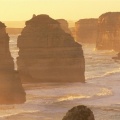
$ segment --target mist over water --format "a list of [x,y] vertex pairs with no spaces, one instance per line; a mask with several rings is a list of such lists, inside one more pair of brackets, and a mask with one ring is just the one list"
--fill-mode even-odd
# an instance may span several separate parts
[[[27,96],[27,100],[25,104],[19,105],[1,105],[0,108],[0,120],[54,120],[62,120],[62,119],[66,112],[74,106],[82,104],[86,105],[91,108],[94,113],[95,117],[95,120],[120,120],[120,90],[119,92],[120,84],[120,63],[113,60],[111,58],[117,54],[115,51],[101,51],[95,50],[95,45],[91,45],[87,44],[89,45],[83,45],[84,57],[85,55],[86,70],[85,74],[86,78],[86,82],[85,84],[81,83],[63,83],[65,84],[59,83],[47,83],[31,84],[23,85],[26,91]],[[14,62],[16,63],[16,57],[18,56],[18,52],[19,50],[16,45],[17,41],[17,36],[12,35],[11,37],[10,35],[10,49],[11,53],[14,58]],[[17,65],[15,63],[15,69],[17,69]]]

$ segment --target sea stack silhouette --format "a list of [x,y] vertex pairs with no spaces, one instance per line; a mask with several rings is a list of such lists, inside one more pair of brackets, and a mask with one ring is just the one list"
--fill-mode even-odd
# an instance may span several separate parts
[[76,38],[76,41],[83,43],[96,43],[97,35],[98,23],[98,19],[94,18],[89,18],[91,19],[81,19],[75,23]]
[[61,27],[66,33],[71,34],[71,32],[69,28],[68,22],[64,19],[57,19],[57,20],[60,24]]
[[25,102],[25,93],[20,80],[17,74],[18,73],[14,71],[14,65],[13,58],[11,56],[9,49],[9,39],[8,34],[7,34],[5,29],[6,27],[4,23],[0,22],[0,104],[17,104]]
[[102,50],[113,50],[120,51],[120,12],[108,12],[103,14],[99,17],[98,24],[98,38],[96,44],[96,48]]
[[90,110],[91,109],[83,105],[79,105],[77,106],[76,106],[69,110],[63,118],[62,120],[95,120],[93,112]]
[[47,15],[41,14],[43,15],[38,15],[27,21],[26,20],[26,25],[21,34],[18,38],[19,56],[17,60],[19,73],[23,82],[85,82],[84,72],[85,70],[85,64],[82,47],[81,45],[74,41],[73,37],[71,37],[71,35],[67,33],[60,27],[60,23],[58,21],[51,18]]

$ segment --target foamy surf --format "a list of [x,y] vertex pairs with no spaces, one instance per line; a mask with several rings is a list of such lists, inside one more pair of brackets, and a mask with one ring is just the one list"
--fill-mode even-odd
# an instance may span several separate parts
[[[115,62],[111,59],[117,53],[114,51],[102,51],[94,50],[95,46],[96,45],[83,45],[83,48],[85,57],[86,67],[86,71],[85,75],[87,79],[85,84],[79,83],[73,83],[59,84],[47,83],[43,84],[43,83],[35,85],[24,85],[27,95],[27,101],[25,104],[19,105],[15,105],[15,107],[14,108],[10,107],[5,107],[5,110],[2,110],[1,115],[2,120],[37,120],[41,119],[42,120],[61,120],[65,113],[74,106],[82,104],[86,105],[91,108],[94,113],[95,117],[96,120],[119,120],[120,118],[120,90],[119,92],[120,84],[120,74],[119,63]],[[11,36],[12,39],[10,41],[12,55],[15,59],[17,54],[18,51],[16,46],[17,40],[17,36]]]

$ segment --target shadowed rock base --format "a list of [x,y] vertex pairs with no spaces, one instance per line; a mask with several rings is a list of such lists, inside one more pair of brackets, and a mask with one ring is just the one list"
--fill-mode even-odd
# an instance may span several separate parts
[[90,109],[83,105],[79,105],[79,106],[74,107],[66,113],[66,114],[63,118],[62,120],[95,120],[94,117],[93,113]]

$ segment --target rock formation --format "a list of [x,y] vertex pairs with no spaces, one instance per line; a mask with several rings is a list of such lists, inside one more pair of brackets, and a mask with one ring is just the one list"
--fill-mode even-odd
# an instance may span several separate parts
[[35,17],[34,17],[28,21],[26,21],[26,26],[23,30],[21,35],[18,38],[19,56],[17,60],[19,73],[23,82],[74,82],[78,81],[83,82],[85,81],[84,73],[85,69],[85,65],[82,47],[80,44],[76,43],[71,35],[66,33],[62,30],[58,21],[51,18],[47,15],[39,15]]
[[83,105],[79,105],[79,106],[74,107],[66,113],[66,114],[63,118],[62,120],[95,120],[94,117],[93,113],[90,109]]
[[75,27],[70,27],[71,34],[74,38],[76,41],[76,32]]
[[104,14],[103,14],[99,17],[98,24],[98,38],[96,44],[96,48],[102,50],[113,50],[111,49],[118,51],[120,51],[120,12],[109,12]]
[[17,72],[14,71],[14,65],[13,58],[11,56],[9,49],[9,38],[7,33],[6,35],[5,27],[6,27],[1,21],[0,23],[0,104],[14,104],[21,103],[25,102],[25,93],[22,87],[22,85],[20,79],[18,77]]
[[116,60],[120,60],[120,52],[116,55],[118,56],[112,57],[112,59]]
[[71,34],[71,32],[68,26],[68,22],[66,20],[62,19],[57,19],[57,20],[60,24],[61,28],[67,33]]
[[76,41],[83,43],[96,43],[97,35],[98,23],[98,19],[94,19],[92,18],[90,19],[81,19],[75,23],[76,35]]

